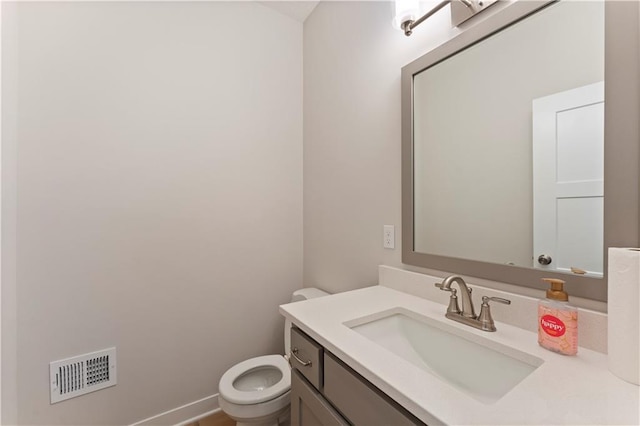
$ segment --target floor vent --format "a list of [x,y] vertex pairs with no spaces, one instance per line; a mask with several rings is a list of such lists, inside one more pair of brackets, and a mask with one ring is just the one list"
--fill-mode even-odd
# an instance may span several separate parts
[[104,350],[56,361],[50,363],[50,390],[51,404],[116,385],[116,348],[110,348]]

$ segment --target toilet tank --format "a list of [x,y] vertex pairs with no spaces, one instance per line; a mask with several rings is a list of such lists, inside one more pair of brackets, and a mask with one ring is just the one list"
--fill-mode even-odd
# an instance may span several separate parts
[[[293,292],[291,302],[296,302],[325,296],[330,294],[316,288],[311,287],[299,289]],[[286,319],[285,321],[284,336],[284,347],[285,351],[284,354],[287,355],[290,353],[290,329],[292,324],[290,320]]]

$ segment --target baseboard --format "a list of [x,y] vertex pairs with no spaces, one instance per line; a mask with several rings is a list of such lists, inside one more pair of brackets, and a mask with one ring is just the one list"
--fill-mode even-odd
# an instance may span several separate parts
[[181,426],[191,423],[216,412],[220,410],[218,402],[218,394],[215,394],[162,413],[148,418],[135,423],[129,426]]

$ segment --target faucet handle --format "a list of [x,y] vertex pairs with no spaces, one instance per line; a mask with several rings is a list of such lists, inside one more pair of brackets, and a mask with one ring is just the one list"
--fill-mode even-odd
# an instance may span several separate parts
[[447,314],[458,314],[456,315],[462,314],[458,304],[457,293],[456,289],[449,287],[445,287],[443,283],[435,283],[434,285],[443,291],[446,291],[451,293],[449,301],[449,305],[447,309]]
[[461,314],[461,311],[458,304],[457,299],[457,293],[455,289],[447,289],[449,290],[446,290],[451,292],[450,300],[449,301],[449,305],[447,309],[447,313],[457,314]]
[[477,319],[480,323],[481,329],[485,331],[496,331],[495,323],[491,315],[489,301],[493,301],[505,304],[511,304],[510,300],[498,297],[493,297],[483,296],[482,299],[481,309]]
[[505,304],[511,304],[511,301],[508,299],[497,297],[493,297],[483,296],[482,299],[482,305],[488,304],[489,301],[493,301]]

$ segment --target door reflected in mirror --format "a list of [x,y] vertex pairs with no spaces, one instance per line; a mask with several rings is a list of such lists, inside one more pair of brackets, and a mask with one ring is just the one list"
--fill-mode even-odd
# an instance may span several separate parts
[[[569,273],[589,274],[602,277],[603,269],[604,164],[604,82],[599,82],[533,100],[533,250],[535,267]],[[549,261],[539,260],[540,256],[547,256]]]
[[413,82],[413,178],[414,251],[427,254],[601,277],[603,272],[603,247],[604,57],[604,2],[564,1],[552,5],[414,75]]

